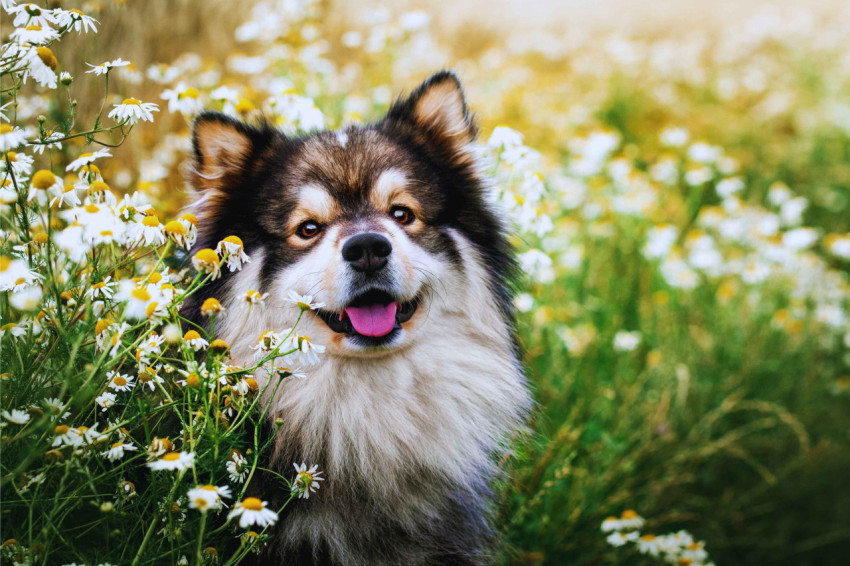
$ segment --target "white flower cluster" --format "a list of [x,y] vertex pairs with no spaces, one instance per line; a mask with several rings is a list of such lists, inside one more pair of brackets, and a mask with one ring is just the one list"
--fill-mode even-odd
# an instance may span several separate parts
[[683,530],[665,535],[640,534],[639,530],[644,526],[645,520],[632,510],[625,510],[620,517],[609,517],[603,521],[601,528],[604,533],[609,533],[606,539],[609,544],[615,547],[619,547],[629,544],[635,545],[640,553],[663,559],[667,563],[680,566],[713,566],[709,559],[704,542],[695,540],[687,531]]

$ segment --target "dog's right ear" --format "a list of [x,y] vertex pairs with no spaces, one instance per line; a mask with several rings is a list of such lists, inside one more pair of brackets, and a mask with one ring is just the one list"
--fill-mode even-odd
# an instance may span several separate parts
[[260,156],[270,144],[273,136],[271,128],[267,127],[256,128],[217,112],[204,112],[197,117],[193,125],[193,146],[194,160],[189,179],[192,186],[198,191],[215,190],[226,192],[233,190],[240,185],[239,180],[245,176],[252,164],[259,160]]

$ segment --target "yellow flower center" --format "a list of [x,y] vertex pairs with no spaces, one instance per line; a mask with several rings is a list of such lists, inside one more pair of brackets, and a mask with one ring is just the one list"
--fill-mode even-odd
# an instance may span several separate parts
[[45,170],[39,170],[33,175],[31,183],[34,188],[42,190],[48,189],[56,183],[56,176],[51,171]]
[[186,382],[187,386],[191,387],[196,388],[200,386],[200,381],[199,376],[195,373],[190,373],[186,378]]
[[185,341],[194,340],[200,338],[200,334],[194,330],[190,330],[185,333],[184,338]]
[[635,511],[631,510],[627,510],[622,513],[621,518],[622,519],[627,520],[634,519],[638,517],[638,515]]
[[13,131],[13,129],[10,125],[6,124],[0,124],[0,135],[9,133]]
[[216,492],[217,490],[218,489],[214,486],[212,485],[205,485],[201,486],[201,489],[208,491],[211,491]]
[[199,91],[193,87],[188,87],[181,93],[180,93],[179,97],[196,99],[199,95]]
[[185,235],[186,231],[182,224],[177,221],[171,221],[166,223],[164,228],[167,234]]
[[122,387],[126,385],[127,385],[127,381],[124,377],[120,376],[116,376],[113,380],[113,383],[117,386]]
[[148,275],[148,281],[151,283],[157,283],[162,280],[162,274],[158,272],[153,272]]
[[110,187],[104,182],[99,180],[95,180],[95,181],[91,183],[90,188],[91,192],[93,193],[109,191]]
[[188,213],[179,217],[180,220],[184,220],[192,224],[193,225],[197,225],[197,220],[196,216],[190,213]]
[[219,339],[215,339],[211,344],[210,347],[214,349],[225,350],[229,348],[228,344],[223,340]]
[[152,302],[147,306],[146,311],[146,316],[147,318],[151,318],[155,313],[158,306],[158,302]]
[[221,310],[220,302],[216,299],[211,297],[205,300],[201,308],[202,312],[217,312]]
[[241,250],[243,247],[243,243],[241,239],[235,236],[231,235],[224,238],[223,241],[229,243],[237,245]]
[[131,291],[131,296],[135,299],[146,302],[150,300],[150,295],[145,288],[138,288]]
[[47,243],[48,239],[48,234],[44,232],[40,232],[34,236],[33,241],[34,241],[38,244],[43,244]]
[[248,497],[243,500],[241,504],[243,508],[248,510],[255,511],[259,511],[263,509],[263,504],[261,500],[257,498],[253,497]]
[[121,442],[115,442],[117,443],[113,443],[111,446],[112,449],[123,447],[125,445]]
[[124,99],[121,104],[124,105],[132,105],[139,106],[141,105],[141,101],[137,99],[133,98],[127,98],[129,99]]
[[52,50],[46,47],[40,46],[36,48],[36,52],[39,58],[44,64],[46,66],[55,71],[58,65],[58,61]]
[[90,203],[84,207],[87,213],[95,213],[99,211],[99,208],[95,205]]
[[95,333],[98,335],[107,329],[111,323],[111,321],[107,319],[101,319],[96,322],[95,329]]
[[160,220],[154,215],[150,215],[152,216],[147,216],[142,220],[142,224],[147,227],[156,227],[160,225]]
[[42,27],[39,25],[28,25],[25,29],[28,31],[41,31]]
[[16,152],[9,151],[6,155],[8,160],[11,162],[17,162],[17,154]]
[[219,264],[219,258],[215,251],[209,248],[205,248],[196,253],[195,258],[199,262],[207,264]]
[[162,457],[162,460],[167,461],[175,461],[179,460],[180,456],[180,453],[176,452],[169,452]]
[[63,435],[67,433],[70,429],[71,428],[67,425],[59,425],[55,427],[54,432],[57,435]]

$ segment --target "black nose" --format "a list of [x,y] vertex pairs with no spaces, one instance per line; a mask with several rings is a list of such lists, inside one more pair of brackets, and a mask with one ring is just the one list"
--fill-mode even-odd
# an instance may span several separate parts
[[387,238],[380,234],[372,232],[364,232],[349,238],[342,248],[342,256],[351,266],[356,271],[371,275],[381,270],[387,263],[387,259],[392,251],[392,244]]

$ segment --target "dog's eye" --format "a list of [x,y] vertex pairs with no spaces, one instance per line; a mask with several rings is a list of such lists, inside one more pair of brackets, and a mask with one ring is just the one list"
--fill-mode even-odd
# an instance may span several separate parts
[[321,226],[316,222],[311,220],[304,222],[298,227],[297,231],[297,235],[303,239],[308,239],[312,238],[318,234],[321,230]]
[[391,214],[394,219],[400,224],[405,225],[412,223],[414,221],[415,217],[412,211],[408,208],[401,206],[394,206],[391,210]]

